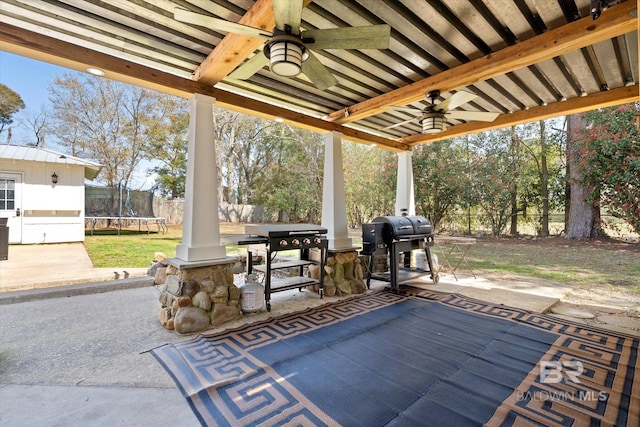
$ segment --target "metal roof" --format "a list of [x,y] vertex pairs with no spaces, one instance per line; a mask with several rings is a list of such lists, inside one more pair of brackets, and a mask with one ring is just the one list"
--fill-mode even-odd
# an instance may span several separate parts
[[[303,74],[293,78],[279,77],[265,67],[245,81],[228,77],[245,60],[261,53],[262,40],[184,23],[173,18],[176,7],[234,22],[269,29],[273,28],[272,0],[62,0],[0,0],[0,49],[80,70],[95,66],[105,71],[107,77],[183,96],[198,92],[214,96],[221,106],[265,117],[280,117],[291,123],[315,130],[344,132],[345,138],[398,150],[439,139],[639,100],[637,1],[595,0],[596,5],[613,4],[594,20],[589,0],[304,0],[301,27],[306,30],[385,24],[391,27],[389,49],[325,49],[312,52],[337,79],[337,84],[321,91]],[[384,128],[414,118],[411,113],[388,110],[386,106],[411,106],[424,109],[426,92],[439,89],[441,102],[462,89],[479,96],[460,109],[500,113],[494,122],[451,120],[447,130],[438,134],[423,134],[417,119],[389,129]]]
[[69,155],[38,147],[12,145],[2,144],[0,147],[0,159],[23,161],[29,161],[47,163],[55,163],[67,165],[76,165],[85,167],[85,178],[93,180],[101,170],[102,165],[93,161],[85,160]]

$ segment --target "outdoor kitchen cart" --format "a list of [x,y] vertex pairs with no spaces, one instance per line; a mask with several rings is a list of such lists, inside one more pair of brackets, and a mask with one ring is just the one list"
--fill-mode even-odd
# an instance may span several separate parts
[[[374,219],[371,223],[362,224],[363,248],[360,255],[366,255],[370,257],[366,284],[369,289],[371,279],[390,282],[393,291],[398,292],[400,283],[429,274],[434,283],[439,283],[439,274],[434,270],[431,255],[430,247],[434,245],[434,236],[433,227],[426,218],[419,216],[382,216]],[[374,256],[388,254],[389,260],[389,273],[373,273],[374,263]],[[423,266],[411,265],[411,252],[415,250],[424,250],[428,270]]]
[[[225,240],[238,245],[249,245],[247,249],[247,275],[256,271],[264,274],[265,301],[267,311],[271,310],[270,295],[275,292],[298,288],[300,290],[305,286],[318,285],[320,298],[323,298],[324,268],[326,262],[328,246],[326,237],[327,229],[313,224],[263,224],[259,225],[249,225],[244,228],[247,235]],[[253,265],[253,252],[258,248],[265,252],[265,264]],[[298,251],[298,258],[287,258],[283,261],[274,259],[279,251]],[[305,275],[305,268],[313,264],[319,265],[319,280]],[[297,268],[297,275],[282,274],[283,277],[274,277],[274,273],[278,271],[292,270]]]

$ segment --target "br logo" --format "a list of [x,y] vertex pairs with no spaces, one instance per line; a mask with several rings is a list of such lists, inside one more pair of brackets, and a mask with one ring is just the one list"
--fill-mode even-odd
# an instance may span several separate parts
[[583,364],[579,361],[566,361],[562,362],[558,361],[540,361],[540,370],[539,377],[540,383],[546,384],[562,382],[565,376],[574,383],[580,383],[578,377],[583,373],[584,369]]

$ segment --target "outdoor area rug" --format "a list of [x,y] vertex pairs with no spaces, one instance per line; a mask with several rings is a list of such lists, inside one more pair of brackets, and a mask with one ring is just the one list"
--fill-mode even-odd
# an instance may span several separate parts
[[400,294],[384,291],[376,291],[248,325],[239,328],[157,348],[150,351],[171,375],[203,425],[237,426],[246,425],[303,425],[384,426],[388,425],[471,426],[479,425],[502,426],[640,426],[640,371],[638,367],[639,339],[519,309],[490,304],[458,295],[436,293],[404,286]]

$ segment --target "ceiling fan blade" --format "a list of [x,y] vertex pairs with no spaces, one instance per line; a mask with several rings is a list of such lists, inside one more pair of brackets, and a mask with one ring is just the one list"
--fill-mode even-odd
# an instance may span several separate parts
[[301,16],[303,5],[303,0],[273,0],[273,10],[276,26],[280,30],[284,30],[286,25],[290,26],[292,34],[300,35],[300,28]]
[[302,63],[302,71],[314,84],[319,90],[324,90],[337,84],[337,80],[331,73],[319,60],[316,56],[309,52],[309,57],[306,61]]
[[250,59],[238,67],[233,72],[229,74],[229,77],[235,79],[244,80],[248,79],[261,69],[269,65],[269,60],[262,51],[260,51]]
[[382,130],[386,130],[394,128],[411,122],[415,120],[416,120],[416,118],[412,118],[414,119],[411,119],[398,123],[379,129]]
[[469,92],[463,91],[459,91],[440,103],[435,105],[435,110],[441,111],[452,110],[478,97],[476,95]]
[[304,39],[313,38],[315,42],[311,43],[304,42],[312,49],[386,49],[389,47],[390,33],[390,26],[385,24],[368,26],[325,29],[320,29],[305,31],[302,35]]
[[419,109],[411,107],[388,106],[385,106],[384,109],[389,110],[407,112],[417,114],[419,114],[423,111]]
[[468,121],[480,121],[491,122],[495,120],[501,113],[488,112],[472,111],[463,111],[460,110],[456,111],[449,111],[445,114],[450,118]]
[[258,38],[270,39],[273,36],[271,32],[245,25],[196,13],[182,8],[174,8],[174,17],[177,21],[200,26],[218,31],[229,32],[241,35]]

